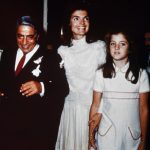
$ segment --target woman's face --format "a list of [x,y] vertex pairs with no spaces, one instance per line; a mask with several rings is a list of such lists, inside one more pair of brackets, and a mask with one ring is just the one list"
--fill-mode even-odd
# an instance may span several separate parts
[[115,34],[111,36],[111,39],[109,47],[110,47],[110,53],[113,58],[114,61],[127,61],[128,57],[129,49],[129,44],[127,40],[123,34],[121,33],[117,33],[119,34]]
[[89,30],[89,19],[88,14],[86,10],[77,10],[73,12],[70,19],[70,24],[71,30],[73,34],[73,38],[76,39],[80,39],[84,36],[86,35],[86,34]]

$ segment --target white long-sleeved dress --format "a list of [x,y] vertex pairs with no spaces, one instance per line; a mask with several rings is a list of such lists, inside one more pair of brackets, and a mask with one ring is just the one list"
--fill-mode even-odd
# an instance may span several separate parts
[[[128,63],[120,69],[114,66],[115,67],[116,75],[114,78],[103,78],[103,75],[102,70],[98,70],[96,73],[94,84],[94,89],[95,91],[103,93],[103,106],[101,110],[102,112],[102,117],[97,136],[98,134],[97,144],[98,142],[98,150],[137,150],[140,142],[141,131],[140,122],[140,118],[139,97],[139,93],[149,92],[150,90],[148,76],[145,70],[141,71],[140,74],[138,82],[135,84],[133,84],[125,78],[125,74],[129,66],[129,63]],[[129,77],[131,77],[131,73],[130,72]]]
[[65,100],[64,108],[62,112],[61,118],[58,135],[55,150],[87,150],[88,148],[88,126],[89,114],[90,106],[92,102],[93,90],[93,84],[95,73],[99,65],[103,64],[105,61],[105,46],[104,42],[99,40],[99,41],[92,43],[88,44],[85,39],[85,37],[79,40],[73,40],[73,46],[70,47],[66,46],[61,46],[59,47],[58,52],[61,56],[63,60],[64,64],[64,67],[66,71],[66,75],[69,85],[70,91],[68,95]]

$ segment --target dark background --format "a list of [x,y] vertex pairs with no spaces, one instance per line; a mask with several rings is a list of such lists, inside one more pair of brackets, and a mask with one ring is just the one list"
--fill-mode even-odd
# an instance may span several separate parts
[[[150,16],[148,10],[148,1],[146,0],[139,1],[135,0],[48,0],[48,30],[46,34],[46,38],[48,43],[53,43],[55,44],[59,37],[61,23],[63,12],[68,2],[79,1],[88,1],[90,4],[93,11],[93,17],[95,21],[95,28],[94,33],[102,39],[108,29],[113,27],[114,24],[121,24],[125,27],[130,30],[134,33],[141,43],[143,42],[142,39],[146,31],[150,31]],[[26,15],[31,15],[35,17],[41,27],[43,23],[43,0],[1,0],[0,3],[0,48],[4,48],[13,45],[15,42],[15,28],[16,20],[19,16]]]
[[[98,38],[103,40],[106,33],[109,29],[113,29],[114,25],[120,25],[132,32],[136,41],[138,45],[138,51],[140,55],[140,63],[144,66],[146,66],[148,53],[150,54],[150,44],[146,46],[144,44],[145,41],[144,36],[145,33],[148,32],[150,33],[150,20],[149,5],[148,0],[139,0],[141,1],[135,0],[48,0],[48,29],[46,33],[42,31],[39,33],[41,34],[40,39],[44,44],[52,46],[55,48],[60,45],[60,32],[64,11],[68,3],[79,1],[86,2],[90,4],[92,10],[94,23],[94,28],[93,32]],[[0,3],[0,49],[9,50],[16,46],[16,40],[15,36],[16,28],[16,22],[17,18],[23,15],[31,15],[37,20],[38,24],[42,29],[43,25],[43,0],[1,0]],[[150,36],[149,38],[149,44],[150,42]]]
[[[138,42],[140,49],[140,54],[146,54],[146,48],[144,44],[144,35],[146,32],[150,32],[150,16],[149,9],[148,0],[140,0],[142,1],[134,0],[79,0],[82,1],[88,1],[91,5],[93,11],[93,15],[95,22],[95,28],[94,33],[101,39],[103,39],[106,32],[116,24],[121,24],[126,28],[134,33],[135,37]],[[16,42],[15,34],[16,26],[16,22],[17,18],[23,15],[30,15],[34,17],[38,22],[39,26],[42,26],[43,22],[43,0],[1,0],[0,3],[0,49],[7,50],[15,46]],[[59,37],[61,25],[62,17],[65,8],[67,3],[76,0],[48,0],[48,29],[47,33],[43,33],[43,40],[46,40],[46,44],[59,45]],[[150,139],[148,136],[148,143],[150,143]],[[149,149],[149,144],[147,144]]]

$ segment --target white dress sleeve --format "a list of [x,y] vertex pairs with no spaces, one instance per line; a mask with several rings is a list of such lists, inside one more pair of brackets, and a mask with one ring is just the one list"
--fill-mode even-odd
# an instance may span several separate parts
[[95,76],[94,83],[93,90],[99,92],[103,92],[104,83],[103,78],[103,74],[101,69],[99,70],[97,70]]
[[60,68],[63,68],[65,63],[65,61],[66,49],[65,51],[66,46],[60,46],[57,51],[59,55],[60,55],[62,59],[60,63],[59,62]]
[[98,61],[98,64],[101,65],[105,63],[106,61],[106,46],[104,41],[98,40],[99,41],[95,42],[94,46],[98,53],[97,55],[98,59],[97,57]]
[[[94,82],[94,86],[93,90],[99,92],[103,93],[102,92],[104,87],[103,75],[102,70],[100,70],[96,71],[96,73]],[[100,107],[99,107],[97,112],[100,113],[102,113],[103,101],[103,99],[101,99]]]
[[146,71],[147,70],[143,70],[140,75],[140,84],[139,93],[142,93],[149,92],[150,90],[149,80],[148,75]]
[[62,59],[64,59],[65,51],[65,46],[60,46],[57,51],[59,55],[60,55]]

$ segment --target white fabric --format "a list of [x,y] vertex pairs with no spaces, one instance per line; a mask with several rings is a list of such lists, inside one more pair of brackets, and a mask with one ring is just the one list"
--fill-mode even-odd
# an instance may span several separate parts
[[107,78],[103,78],[102,70],[98,70],[96,73],[94,84],[94,90],[103,93],[103,97],[102,117],[98,132],[98,145],[100,150],[111,150],[109,149],[118,150],[137,150],[137,148],[140,142],[141,129],[140,128],[139,107],[139,93],[148,92],[150,91],[148,76],[145,70],[141,71],[140,72],[140,76],[138,81],[135,85],[125,79],[125,73],[129,66],[129,63],[122,68],[120,70],[119,68],[115,68],[116,73],[115,77],[111,79]]
[[[37,51],[39,47],[39,46],[37,43],[31,52],[30,50],[30,52],[26,54],[26,58],[23,66],[24,67],[30,59],[35,53]],[[19,62],[23,55],[23,53],[21,49],[19,48],[18,47],[16,58],[15,67],[15,71],[17,67]]]
[[92,102],[93,90],[93,82],[95,74],[96,71],[98,66],[105,62],[105,45],[103,41],[99,41],[90,44],[86,43],[85,38],[83,38],[79,40],[73,40],[73,46],[69,47],[65,46],[61,46],[58,50],[58,52],[61,56],[64,62],[64,65],[66,72],[67,79],[69,84],[70,92],[68,96],[66,97],[64,107],[62,114],[61,119],[58,136],[56,146],[56,150],[87,150],[88,144],[88,128],[89,112],[90,106]]

